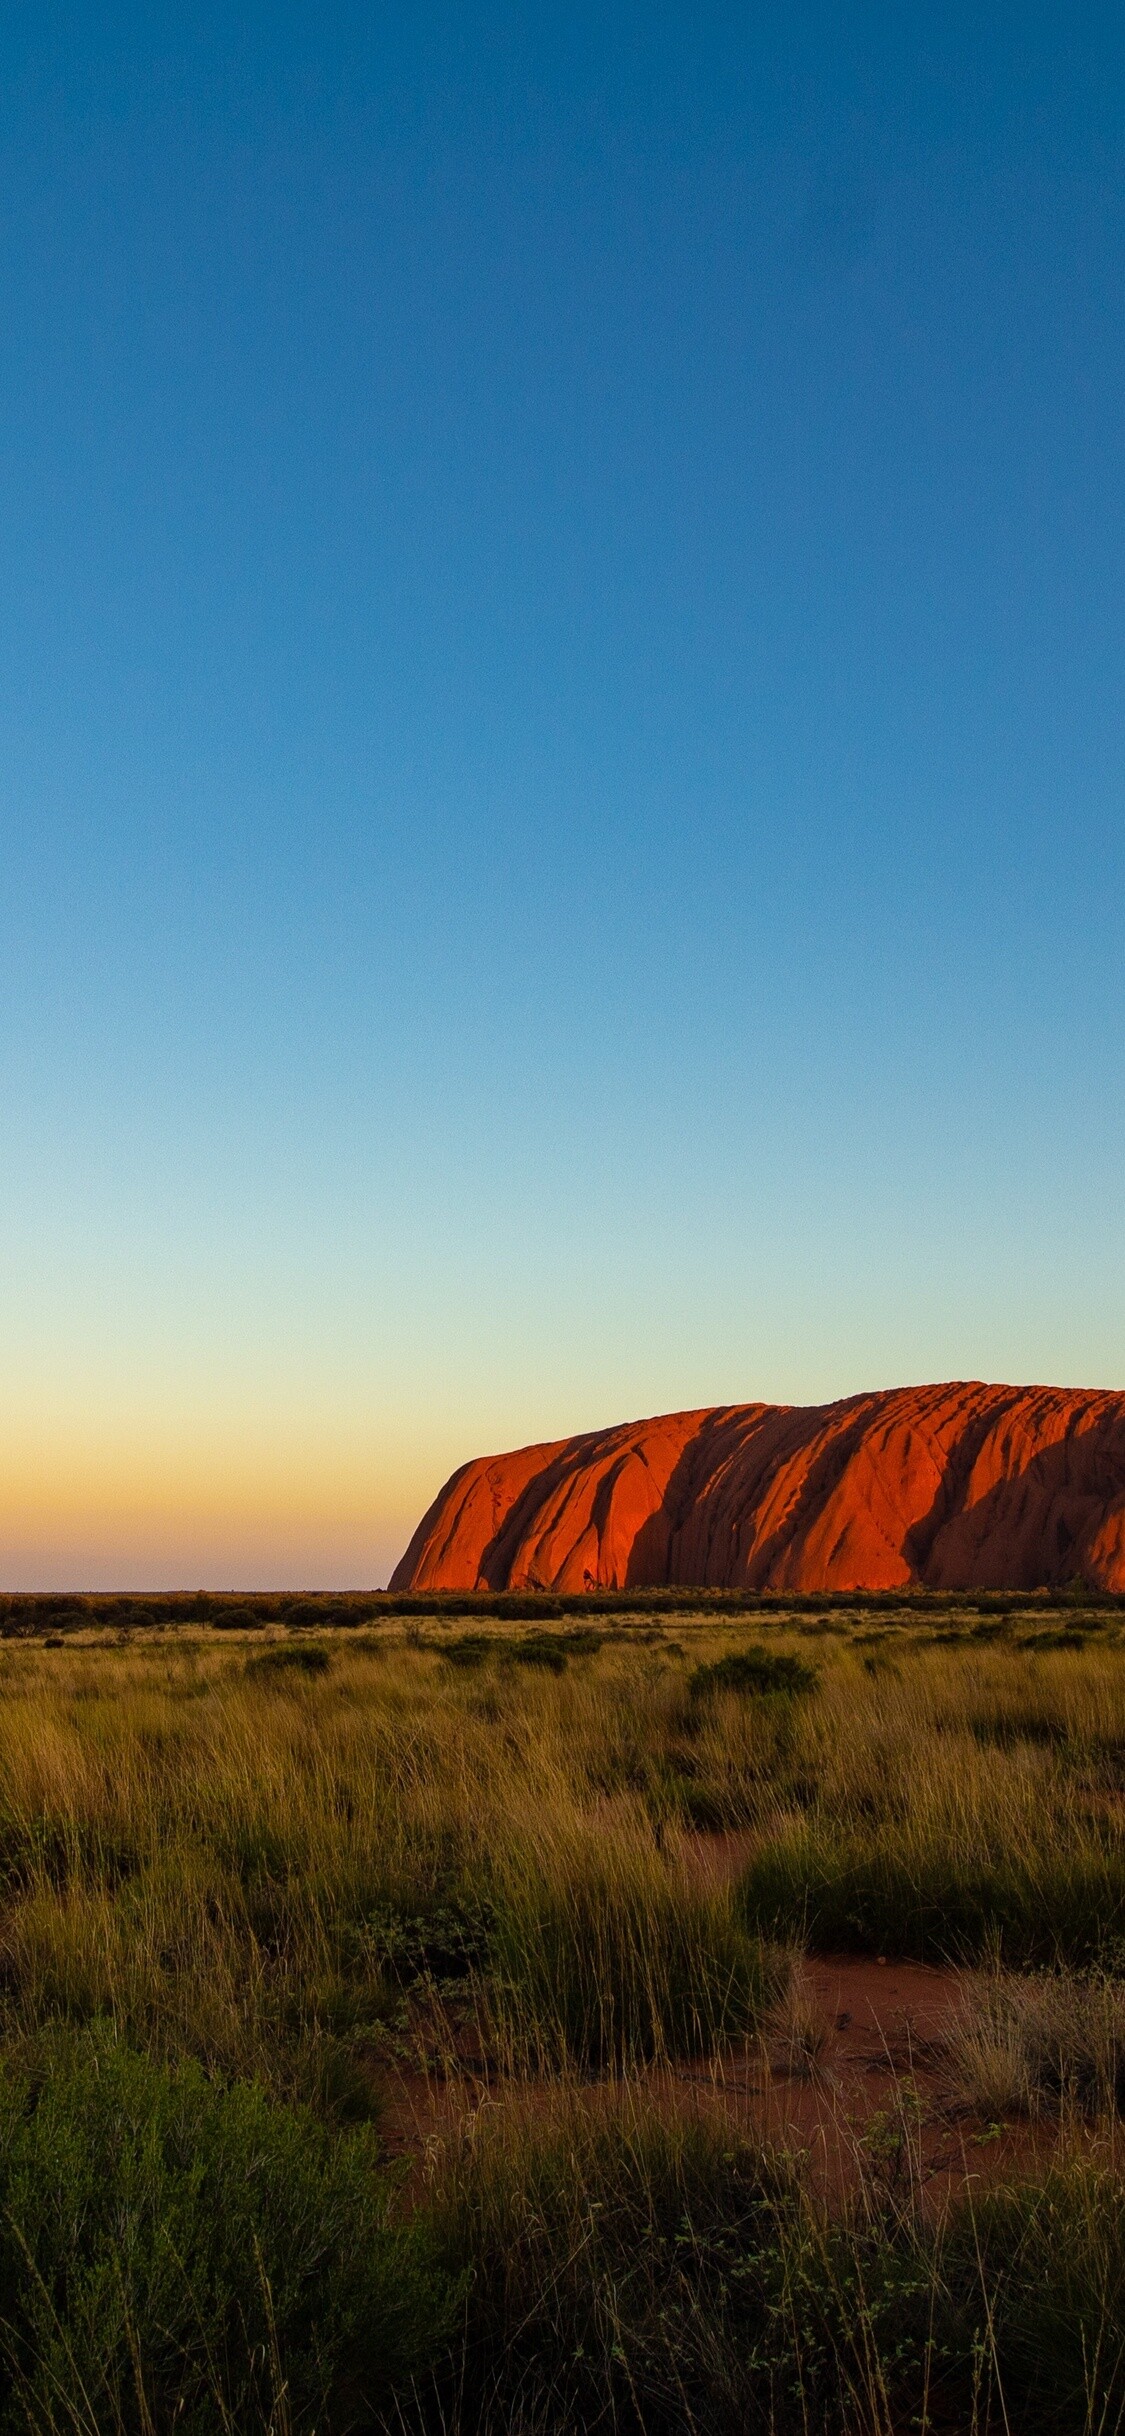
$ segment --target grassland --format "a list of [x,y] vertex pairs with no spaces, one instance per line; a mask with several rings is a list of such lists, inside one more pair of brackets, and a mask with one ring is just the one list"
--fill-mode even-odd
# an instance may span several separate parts
[[[0,2430],[385,2430],[734,2436],[737,2431],[1111,2430],[1125,2423],[1125,2196],[1117,2131],[1125,2077],[1125,1615],[1074,1600],[644,1605],[479,1602],[473,1611],[363,1602],[53,1602],[8,1601],[0,1624]],[[902,1956],[958,1970],[958,2013],[926,2078],[900,2074],[885,2105],[837,2123],[833,2166],[771,2127],[747,2095],[787,2037],[791,2070],[829,2090],[833,2063],[801,1989],[801,1954]],[[962,2128],[969,2167],[951,2178],[932,2167],[936,2119]]]

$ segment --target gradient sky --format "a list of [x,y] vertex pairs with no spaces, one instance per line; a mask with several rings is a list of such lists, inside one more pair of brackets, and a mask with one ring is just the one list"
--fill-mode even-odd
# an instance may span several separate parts
[[0,1576],[7,1585],[380,1583],[452,1464],[474,1452],[685,1405],[762,1397],[797,1401],[951,1375],[1125,1386],[1125,16],[1096,6],[471,6],[55,7],[47,0],[0,23]]

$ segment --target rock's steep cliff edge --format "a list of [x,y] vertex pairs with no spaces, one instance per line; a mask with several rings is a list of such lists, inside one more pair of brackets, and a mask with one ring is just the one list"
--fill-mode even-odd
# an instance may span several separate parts
[[985,1385],[973,1382],[871,1393],[818,1407],[726,1406],[638,1422],[468,1463],[455,1473],[422,1520],[392,1579],[392,1589],[595,1588],[676,1584],[806,1591],[902,1587],[1031,1589],[1081,1576],[1101,1588],[1125,1591],[1125,1394]]

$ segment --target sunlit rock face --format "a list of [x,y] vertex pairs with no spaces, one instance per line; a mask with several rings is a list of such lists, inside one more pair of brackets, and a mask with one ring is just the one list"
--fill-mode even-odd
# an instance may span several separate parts
[[971,1383],[882,1391],[814,1407],[743,1405],[709,1408],[633,1423],[470,1462],[454,1474],[422,1520],[392,1579],[392,1589],[590,1589],[671,1585],[810,1591],[899,1587],[1032,1589],[1082,1578],[1107,1590],[1125,1590],[1125,1394]]

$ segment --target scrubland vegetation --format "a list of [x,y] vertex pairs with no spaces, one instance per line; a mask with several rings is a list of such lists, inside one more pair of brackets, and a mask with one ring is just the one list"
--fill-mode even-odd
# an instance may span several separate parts
[[[1125,2093],[1125,1622],[1115,1611],[1012,1603],[690,1613],[663,1602],[643,1613],[308,1614],[158,1615],[126,1641],[80,1605],[0,1647],[0,2431],[344,2431],[735,2436],[735,2431],[1109,2431],[1125,2423],[1125,2192],[1118,2125]],[[784,2068],[806,2074],[832,2111],[831,2025],[810,2020],[801,1953],[905,1956],[957,1967],[959,1997],[940,2051],[865,2115],[837,2107],[831,2152],[773,2132],[753,2093]],[[937,2120],[963,2147],[958,2172],[933,2167]]]

